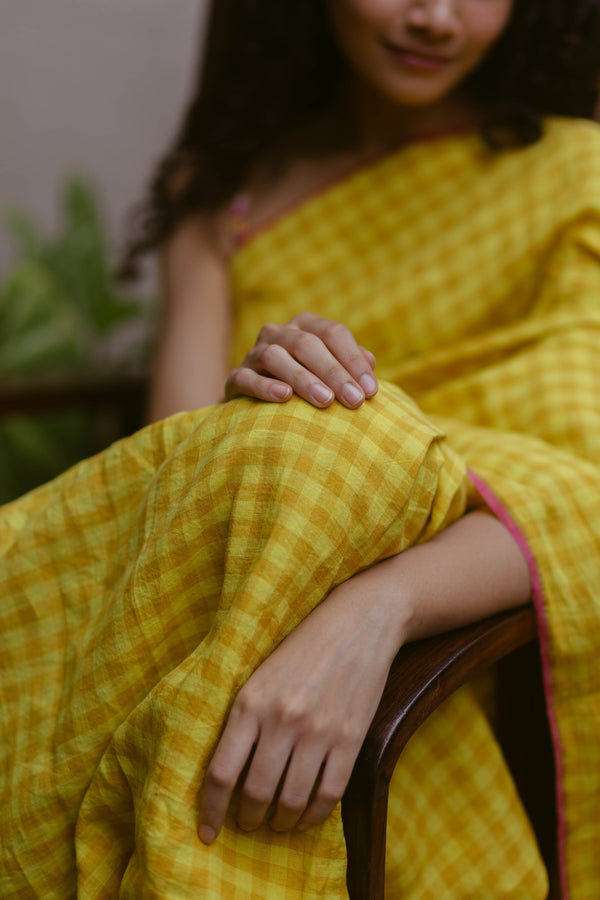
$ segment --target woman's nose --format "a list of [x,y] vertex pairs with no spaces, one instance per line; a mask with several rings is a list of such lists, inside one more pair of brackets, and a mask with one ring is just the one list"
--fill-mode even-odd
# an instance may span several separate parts
[[427,31],[436,36],[441,37],[454,33],[458,21],[457,6],[457,0],[415,0],[410,5],[407,18],[409,26],[423,31]]

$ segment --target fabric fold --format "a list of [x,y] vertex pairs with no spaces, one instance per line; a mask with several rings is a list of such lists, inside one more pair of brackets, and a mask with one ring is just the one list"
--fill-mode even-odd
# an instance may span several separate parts
[[[179,898],[197,892],[210,899],[345,897],[345,855],[339,810],[321,827],[304,834],[242,833],[231,816],[216,844],[204,848],[196,838],[196,796],[233,696],[251,672],[332,587],[374,562],[430,537],[485,500],[503,521],[514,524],[540,585],[535,597],[540,618],[558,760],[563,898],[587,900],[600,892],[599,842],[600,592],[600,131],[592,123],[552,119],[540,143],[492,155],[475,133],[406,146],[300,205],[239,248],[231,265],[235,328],[231,357],[237,364],[265,321],[284,322],[305,309],[344,323],[376,357],[381,392],[359,410],[316,410],[297,398],[281,406],[242,400],[178,416],[144,430],[0,511],[2,798],[0,892],[12,896]],[[467,900],[478,897],[545,896],[546,882],[533,836],[486,719],[468,688],[443,705],[407,746],[391,785],[388,832],[388,895],[406,900]]]

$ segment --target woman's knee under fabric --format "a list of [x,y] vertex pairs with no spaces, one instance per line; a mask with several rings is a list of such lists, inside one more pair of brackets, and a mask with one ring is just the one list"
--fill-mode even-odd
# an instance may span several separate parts
[[[281,623],[286,632],[336,585],[361,569],[437,532],[463,512],[466,480],[462,464],[445,445],[440,433],[399,390],[383,385],[377,397],[354,412],[337,405],[319,411],[298,398],[282,406],[243,400],[174,417],[123,441],[3,511],[7,544],[0,571],[4,595],[13,598],[4,613],[13,617],[15,666],[34,628],[47,635],[39,650],[46,661],[54,654],[59,668],[63,645],[77,646],[105,627],[110,606],[121,624],[110,631],[117,651],[120,627],[145,628],[150,608],[159,617],[168,605],[169,628],[162,638],[166,649],[171,635],[177,646],[184,631],[188,650],[206,634],[217,611],[236,605],[251,615],[264,609],[265,598],[281,595],[295,599]],[[38,655],[30,662],[40,672]]]
[[[380,536],[392,531],[393,553],[430,536],[464,511],[465,468],[445,445],[442,433],[422,415],[410,400],[397,389],[385,385],[378,396],[358,410],[350,411],[337,404],[326,410],[317,410],[298,398],[282,406],[243,400],[217,408],[203,420],[197,434],[190,437],[188,452],[197,453],[198,467],[193,478],[201,503],[205,491],[212,504],[226,495],[232,506],[222,511],[235,521],[262,523],[262,536],[283,515],[302,532],[307,545],[331,532],[333,543],[348,553],[369,546],[370,563],[378,556]],[[201,451],[209,444],[211,448],[207,456]]]
[[[173,643],[172,667],[147,701],[131,714],[115,736],[98,767],[101,780],[89,788],[80,815],[80,841],[87,848],[99,845],[98,822],[122,822],[129,812],[123,806],[124,788],[110,793],[106,789],[120,771],[135,770],[136,776],[129,786],[138,800],[155,810],[176,781],[181,797],[176,816],[183,827],[177,845],[188,842],[201,872],[206,851],[195,846],[193,802],[231,700],[251,672],[335,584],[381,556],[400,550],[411,534],[422,534],[434,520],[459,509],[463,472],[450,455],[447,475],[438,432],[410,412],[383,398],[357,415],[340,407],[324,414],[297,400],[281,408],[245,401],[212,410],[162,470],[151,507],[168,506],[171,523],[164,547],[165,563],[174,558],[173,541],[187,548],[187,559],[162,579],[160,595],[150,603],[153,614],[161,601],[171,612],[186,604],[188,622],[203,607],[210,620],[209,633],[193,648]],[[221,839],[231,845],[232,873],[240,863],[233,850],[244,840],[230,820]],[[251,841],[260,857],[273,845],[289,839],[262,832]],[[147,573],[156,563],[156,545],[147,529]],[[139,763],[136,747],[140,737],[157,752]],[[154,847],[156,822],[139,839]],[[327,824],[323,839],[333,841],[334,822]],[[159,496],[163,486],[169,486],[168,500]],[[140,605],[135,619],[148,619]],[[303,856],[298,836],[290,840]],[[136,581],[145,583],[144,571],[139,570]],[[164,631],[161,625],[161,643],[165,653]]]
[[[282,638],[334,585],[369,564],[435,532],[462,512],[464,471],[439,434],[400,393],[386,388],[361,410],[315,410],[298,399],[280,408],[244,400],[180,417],[152,427],[78,467],[9,509],[5,520],[10,531],[3,571],[3,594],[11,598],[2,615],[12,620],[4,659],[15,658],[11,670],[14,722],[35,705],[36,731],[14,735],[14,772],[27,772],[31,760],[47,759],[49,768],[40,773],[39,790],[32,796],[30,781],[10,784],[16,837],[11,846],[24,871],[35,871],[40,851],[57,833],[71,833],[77,818],[79,858],[93,879],[101,847],[108,868],[120,873],[131,836],[121,833],[143,797],[153,802],[177,783],[177,806],[192,859],[198,851],[192,802],[231,699],[246,677]],[[40,885],[72,877],[71,846],[53,875],[39,872]],[[174,812],[166,809],[165,830],[171,827]],[[121,847],[117,861],[105,849]],[[150,841],[158,823],[147,823]],[[19,825],[28,821],[27,836]]]
[[[215,609],[276,591],[305,598],[289,627],[306,614],[332,587],[369,565],[437,532],[463,512],[466,479],[463,465],[445,445],[441,434],[398,389],[383,385],[378,396],[355,412],[336,404],[327,410],[317,410],[298,398],[282,406],[243,400],[174,417],[119,443],[1,511],[6,542],[0,568],[4,596],[12,597],[4,615],[14,615],[16,665],[33,626],[46,631],[43,621],[52,621],[52,641],[47,636],[39,651],[61,655],[62,641],[78,646],[88,632],[105,621],[108,606],[118,604],[124,625],[149,601],[157,613],[170,601],[172,622],[188,622],[191,603],[198,628],[185,626],[190,643],[204,635]],[[21,609],[27,606],[27,635]]]

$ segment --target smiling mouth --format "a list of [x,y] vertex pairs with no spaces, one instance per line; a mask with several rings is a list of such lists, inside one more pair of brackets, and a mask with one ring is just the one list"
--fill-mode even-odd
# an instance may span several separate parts
[[412,69],[424,71],[437,71],[448,66],[451,62],[450,58],[423,53],[409,48],[399,47],[393,44],[383,41],[383,46],[392,57],[405,66]]

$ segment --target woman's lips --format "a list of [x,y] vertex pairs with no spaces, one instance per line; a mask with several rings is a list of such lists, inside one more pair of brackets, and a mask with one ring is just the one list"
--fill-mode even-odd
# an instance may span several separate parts
[[449,65],[451,61],[450,58],[422,53],[408,48],[399,47],[384,41],[383,45],[388,52],[398,61],[408,68],[424,71],[437,71]]

